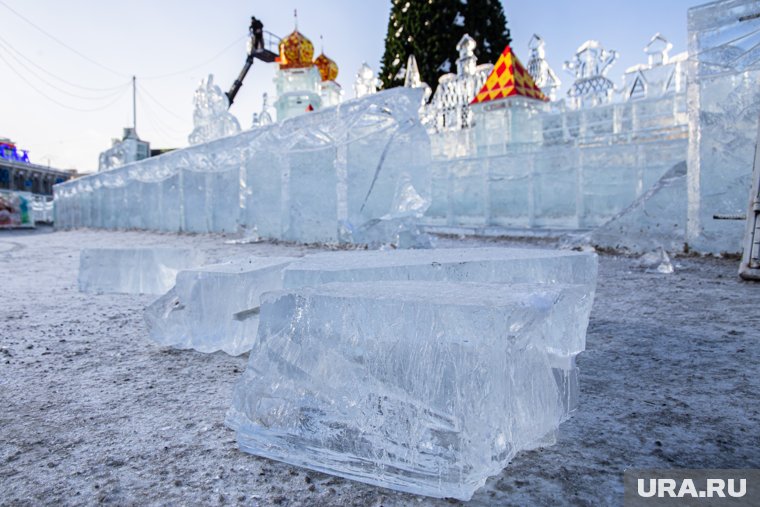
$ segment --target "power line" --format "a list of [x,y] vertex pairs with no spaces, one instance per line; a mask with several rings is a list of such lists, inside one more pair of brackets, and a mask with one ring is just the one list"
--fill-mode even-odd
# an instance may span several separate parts
[[209,59],[183,70],[160,75],[141,77],[142,80],[156,80],[183,74],[190,72],[210,63],[214,61],[240,42],[249,36],[246,34],[236,39],[226,46],[220,51]]
[[181,121],[185,121],[185,118],[184,118],[165,107],[165,106],[144,88],[143,85],[139,85],[138,88],[143,93],[162,109],[169,114]]
[[66,105],[51,97],[37,87],[13,67],[11,65],[1,54],[0,56],[0,60],[2,60],[10,70],[33,90],[48,100],[59,106],[73,111],[82,112],[94,112],[106,109],[114,104],[121,99],[128,88],[125,86],[121,93],[112,101],[102,106],[94,108],[79,108]]
[[70,46],[55,36],[51,34],[9,6],[2,0],[0,0],[0,4],[21,19],[34,28],[49,38],[70,51],[93,64],[109,72],[122,77],[129,77],[129,76],[121,72],[115,70],[98,62]]
[[97,88],[79,85],[57,75],[47,69],[43,66],[38,64],[26,56],[22,53],[6,40],[0,37],[0,44],[4,45],[18,56],[34,67],[56,79],[72,87],[88,91],[93,91],[97,92],[106,91],[110,91],[120,89],[125,85],[123,84],[117,86],[101,88]]
[[[121,92],[128,83],[125,83],[111,92],[97,97],[86,96],[67,91],[50,82],[33,70],[12,53],[8,52],[7,55],[15,61],[18,65],[22,67],[30,74],[39,81],[54,89],[58,92],[81,100],[94,101],[106,100]],[[0,38],[0,48],[5,48],[1,39]]]
[[160,130],[168,137],[181,137],[185,134],[180,130],[178,130],[162,120],[159,117],[144,99],[143,94],[138,94],[137,98],[140,105],[148,114],[149,121]]

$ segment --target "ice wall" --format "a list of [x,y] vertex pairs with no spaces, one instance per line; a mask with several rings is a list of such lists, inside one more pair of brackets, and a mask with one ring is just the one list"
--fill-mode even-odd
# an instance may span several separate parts
[[241,227],[257,231],[260,237],[307,242],[354,242],[353,232],[368,222],[392,213],[398,184],[406,180],[420,196],[429,200],[430,190],[429,168],[430,150],[429,138],[418,117],[421,90],[399,88],[382,92],[262,127],[176,151],[55,186],[56,226],[60,228],[90,227],[112,229],[138,229],[201,232],[232,232]]
[[431,170],[433,202],[425,217],[426,224],[445,227],[566,230],[591,229],[607,222],[629,206],[657,183],[669,169],[687,157],[687,122],[685,95],[674,95],[573,111],[556,112],[505,107],[500,111],[482,111],[480,122],[471,131],[445,132],[432,135],[433,163]]
[[740,220],[714,220],[713,215],[744,215],[747,211],[747,202],[760,110],[760,52],[757,45],[760,40],[760,2],[756,0],[723,0],[692,8],[688,11],[689,53],[690,58],[688,95],[690,118],[688,168],[688,242],[695,250],[715,253],[740,251],[745,222]]
[[672,168],[652,187],[629,206],[607,222],[590,232],[586,239],[594,245],[637,252],[647,252],[661,248],[670,252],[680,252],[684,250],[686,241],[687,199],[686,183],[687,175],[686,162],[681,162]]

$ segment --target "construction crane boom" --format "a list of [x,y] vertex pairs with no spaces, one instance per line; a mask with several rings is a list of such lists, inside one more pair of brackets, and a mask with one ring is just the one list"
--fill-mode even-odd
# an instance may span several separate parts
[[275,61],[278,55],[274,50],[278,48],[280,38],[271,33],[263,31],[263,23],[255,17],[251,17],[251,24],[249,28],[250,38],[248,46],[248,52],[244,66],[228,92],[226,92],[229,102],[230,108],[239,91],[248,72],[253,64],[254,57],[267,63],[271,63]]

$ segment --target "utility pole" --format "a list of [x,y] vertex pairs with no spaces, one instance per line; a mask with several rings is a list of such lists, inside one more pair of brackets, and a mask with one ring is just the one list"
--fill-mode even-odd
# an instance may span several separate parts
[[136,76],[132,76],[133,99],[133,128],[136,134]]

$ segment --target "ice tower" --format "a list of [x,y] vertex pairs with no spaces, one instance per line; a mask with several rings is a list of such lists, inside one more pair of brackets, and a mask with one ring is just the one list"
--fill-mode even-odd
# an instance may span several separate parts
[[544,109],[544,104],[548,99],[536,84],[533,78],[513,52],[510,46],[507,46],[495,64],[493,70],[480,90],[470,104],[474,115],[478,150],[487,149],[492,144],[529,143],[540,141],[541,129],[537,114]]
[[279,67],[275,81],[278,97],[275,103],[278,121],[304,113],[339,104],[343,93],[341,87],[335,80],[338,74],[338,66],[334,61],[325,55],[324,50],[314,60],[314,47],[311,41],[299,32],[297,28],[280,42],[278,59]]
[[310,40],[300,33],[296,28],[291,34],[281,40],[279,47],[279,67],[275,81],[278,97],[275,103],[278,121],[307,112],[316,110],[322,107],[321,86],[321,74],[313,61],[314,47]]
[[338,75],[338,66],[334,61],[325,55],[324,50],[322,50],[321,54],[314,60],[314,64],[317,68],[319,72],[321,80],[319,84],[322,101],[323,106],[327,107],[339,104],[343,92],[340,85],[335,80]]

